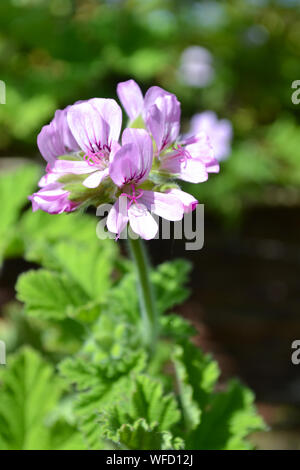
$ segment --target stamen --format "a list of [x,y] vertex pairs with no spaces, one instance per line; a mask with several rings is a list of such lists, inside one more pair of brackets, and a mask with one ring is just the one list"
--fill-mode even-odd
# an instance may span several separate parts
[[177,151],[176,156],[175,154],[176,158],[178,156],[182,157],[178,160],[181,162],[183,162],[185,163],[184,168],[186,168],[187,164],[187,160],[192,158],[192,157],[188,151],[183,147],[179,144],[177,144],[177,147],[175,146],[174,145],[173,150]]
[[140,190],[136,192],[135,186],[132,184],[131,183],[132,193],[131,195],[127,193],[122,193],[121,196],[125,196],[126,197],[130,200],[128,208],[134,203],[138,204],[137,200],[143,195],[143,190]]
[[95,152],[89,151],[84,155],[83,159],[91,166],[97,165],[101,163],[106,156],[104,151],[98,150],[100,151]]

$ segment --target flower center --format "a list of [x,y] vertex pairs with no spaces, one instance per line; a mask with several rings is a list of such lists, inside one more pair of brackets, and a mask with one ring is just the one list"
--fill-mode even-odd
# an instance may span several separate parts
[[105,163],[108,157],[110,150],[108,146],[104,145],[105,146],[101,149],[97,150],[89,150],[83,157],[84,160],[91,166],[99,165]]
[[132,183],[131,187],[132,191],[132,194],[125,193],[121,193],[121,196],[124,196],[128,198],[129,200],[129,207],[134,203],[138,204],[138,200],[143,194],[143,190],[140,190],[136,191],[136,189],[134,185]]

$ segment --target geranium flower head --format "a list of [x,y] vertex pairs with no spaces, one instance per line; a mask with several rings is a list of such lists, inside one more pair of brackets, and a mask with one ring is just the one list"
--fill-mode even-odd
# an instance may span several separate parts
[[184,139],[180,138],[180,104],[175,95],[156,86],[149,88],[144,97],[137,83],[132,80],[118,84],[117,91],[120,99],[129,117],[129,124],[120,137],[122,114],[120,106],[112,99],[94,98],[87,101],[81,101],[56,112],[53,121],[43,128],[38,137],[38,146],[47,163],[46,173],[39,182],[40,189],[30,197],[34,211],[39,208],[52,214],[73,211],[83,206],[113,203],[107,219],[107,228],[118,237],[128,222],[135,233],[146,239],[154,238],[158,230],[158,226],[153,214],[171,221],[180,221],[184,214],[195,209],[197,201],[193,196],[182,191],[174,181],[175,178],[197,183],[207,180],[209,173],[219,171],[219,165],[214,156],[210,140],[204,132],[199,132]]

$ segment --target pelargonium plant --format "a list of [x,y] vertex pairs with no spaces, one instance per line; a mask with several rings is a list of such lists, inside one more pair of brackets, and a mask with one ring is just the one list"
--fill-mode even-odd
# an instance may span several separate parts
[[[75,332],[77,348],[73,357],[65,357],[58,365],[59,374],[67,382],[72,418],[70,425],[74,428],[73,411],[84,439],[83,448],[94,449],[217,449],[252,448],[245,438],[252,431],[264,429],[264,424],[255,412],[252,393],[235,381],[224,390],[214,390],[220,373],[216,363],[202,352],[188,339],[196,333],[189,323],[176,314],[163,315],[172,307],[185,299],[187,292],[184,286],[189,268],[183,260],[164,263],[154,270],[150,268],[142,240],[153,239],[159,229],[153,214],[171,221],[181,220],[185,213],[193,211],[198,203],[193,196],[181,190],[178,180],[197,184],[206,181],[210,172],[219,172],[219,164],[209,138],[200,127],[194,135],[180,136],[180,104],[175,95],[153,86],[143,96],[136,82],[129,80],[118,85],[117,94],[128,116],[127,125],[121,134],[123,112],[115,100],[99,98],[79,102],[57,111],[51,123],[43,128],[38,137],[38,148],[47,162],[46,173],[39,182],[40,190],[31,196],[33,211],[40,209],[51,214],[80,212],[69,217],[62,216],[56,225],[62,225],[65,241],[59,241],[62,232],[58,229],[56,242],[47,226],[54,218],[45,214],[30,214],[32,221],[41,217],[43,243],[30,234],[30,243],[25,229],[24,244],[28,259],[42,264],[42,269],[30,271],[21,275],[16,285],[17,299],[24,303],[26,314],[52,320],[63,334]],[[137,236],[127,236],[133,263],[113,257],[118,244],[108,240],[94,240],[94,225],[88,237],[81,241],[75,239],[75,231],[84,232],[89,216],[79,211],[91,205],[97,208],[105,203],[111,206],[105,223],[115,239],[129,226]],[[22,379],[24,364],[38,363],[36,355],[25,349],[15,360],[13,373]],[[1,426],[5,412],[0,407],[0,437],[6,433],[6,427]],[[42,403],[48,386],[47,380],[41,398]],[[66,235],[63,229],[71,219]],[[23,426],[23,409],[19,414]],[[58,427],[52,425],[55,436]],[[49,447],[57,446],[50,440]],[[8,386],[5,393],[12,394]],[[71,447],[78,448],[77,441]]]
[[[114,203],[107,217],[107,229],[118,237],[128,223],[135,233],[145,240],[154,238],[159,228],[151,212],[170,221],[180,221],[186,212],[190,212],[196,207],[197,201],[193,196],[181,190],[175,180],[179,179],[193,183],[201,183],[207,180],[210,172],[219,172],[219,163],[214,157],[213,148],[207,135],[202,131],[184,138],[180,138],[180,124],[181,110],[180,103],[175,95],[155,86],[149,88],[144,97],[136,81],[131,80],[117,84],[117,94],[129,118],[127,126],[121,134],[122,120],[122,110],[114,99],[94,98],[87,101],[80,101],[62,110],[57,110],[51,123],[43,127],[38,137],[38,146],[42,155],[47,162],[46,173],[39,182],[40,190],[31,196],[33,211],[40,209],[52,214],[74,211],[79,208],[91,205],[97,206],[104,203]],[[144,313],[146,337],[152,341],[156,333],[155,309],[147,276],[146,259],[139,241],[131,240],[131,247],[139,273],[141,292],[141,306]]]

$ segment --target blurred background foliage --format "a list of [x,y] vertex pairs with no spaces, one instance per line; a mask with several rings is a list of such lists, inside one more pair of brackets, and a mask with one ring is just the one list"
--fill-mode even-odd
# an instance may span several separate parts
[[[291,82],[297,78],[300,56],[300,26],[299,3],[295,0],[233,0],[226,2],[184,0],[0,0],[0,77],[6,84],[6,106],[0,106],[0,151],[2,155],[37,155],[36,137],[41,127],[51,119],[55,110],[75,101],[96,96],[115,96],[116,83],[131,77],[140,83],[144,90],[155,83],[177,94],[181,99],[184,122],[182,130],[188,129],[189,118],[195,113],[208,109],[214,110],[219,117],[231,119],[234,129],[234,143],[232,153],[228,161],[222,164],[221,174],[204,185],[188,188],[210,207],[232,220],[238,216],[245,204],[261,202],[268,204],[293,205],[300,201],[299,189],[300,173],[298,161],[300,145],[300,136],[297,128],[298,108],[291,102]],[[204,48],[202,63],[198,72],[196,64],[186,64],[185,50],[193,45]]]

